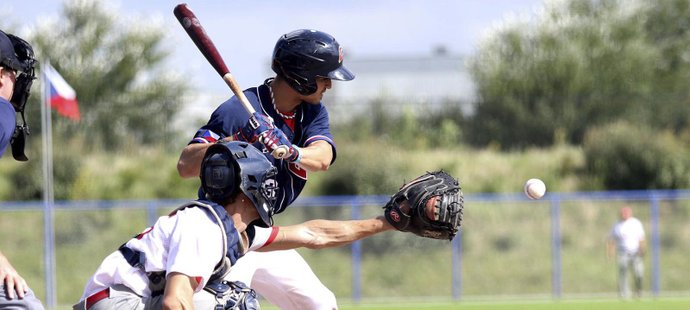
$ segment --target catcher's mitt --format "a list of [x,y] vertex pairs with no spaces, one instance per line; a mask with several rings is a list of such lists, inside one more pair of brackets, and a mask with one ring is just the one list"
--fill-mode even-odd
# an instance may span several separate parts
[[388,222],[398,230],[409,232],[427,238],[452,240],[461,225],[464,205],[463,195],[458,181],[445,172],[441,171],[427,173],[403,185],[397,193],[393,195],[384,208],[384,215]]

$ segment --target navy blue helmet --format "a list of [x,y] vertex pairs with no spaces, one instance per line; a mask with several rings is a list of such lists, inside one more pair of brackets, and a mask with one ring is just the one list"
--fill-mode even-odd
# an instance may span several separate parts
[[269,161],[262,152],[246,142],[232,141],[213,144],[208,148],[202,161],[200,177],[203,190],[209,200],[223,205],[236,196],[240,190],[252,201],[261,218],[259,226],[268,227],[273,225],[272,219],[275,209],[277,193],[276,169]]
[[275,73],[285,78],[291,87],[303,95],[310,95],[317,90],[316,78],[320,77],[346,81],[354,79],[355,75],[343,66],[343,50],[335,38],[326,33],[315,30],[301,29],[282,35],[276,43],[273,53],[272,68]]
[[0,30],[0,65],[11,69],[17,71],[23,71],[24,67],[23,63],[19,60],[16,54],[13,42],[8,35],[4,32]]

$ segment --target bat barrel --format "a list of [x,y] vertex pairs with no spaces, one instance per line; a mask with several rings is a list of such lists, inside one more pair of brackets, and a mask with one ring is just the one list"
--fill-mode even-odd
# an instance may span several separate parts
[[173,10],[174,14],[184,29],[200,51],[221,77],[230,72],[223,59],[220,55],[215,45],[205,31],[195,14],[187,7],[186,2],[178,5]]

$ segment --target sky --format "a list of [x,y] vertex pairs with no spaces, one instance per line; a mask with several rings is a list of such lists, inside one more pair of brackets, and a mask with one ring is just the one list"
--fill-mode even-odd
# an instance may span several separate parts
[[[521,17],[530,18],[547,0],[353,0],[349,1],[273,0],[254,1],[248,0],[187,0],[188,7],[194,12],[215,44],[242,89],[255,86],[272,74],[269,63],[275,42],[282,34],[301,28],[317,29],[333,35],[345,50],[345,66],[349,57],[384,57],[388,55],[409,56],[430,54],[436,46],[444,46],[450,54],[469,55],[474,51],[481,38],[491,29],[507,18]],[[229,90],[188,37],[172,13],[173,7],[185,1],[143,0],[107,0],[117,14],[161,21],[169,28],[170,44],[174,51],[171,62],[191,77],[193,85],[209,94],[230,94]],[[17,24],[35,24],[45,18],[57,18],[62,8],[62,0],[3,0],[0,4],[0,17],[11,15]]]

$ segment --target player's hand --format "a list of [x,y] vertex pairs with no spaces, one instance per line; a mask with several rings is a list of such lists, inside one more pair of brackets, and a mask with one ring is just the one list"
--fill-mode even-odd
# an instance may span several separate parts
[[259,140],[266,148],[270,153],[276,156],[275,151],[282,147],[286,149],[286,153],[280,157],[275,157],[279,159],[284,159],[293,162],[299,162],[301,158],[301,154],[299,148],[295,146],[288,140],[283,131],[278,128],[272,128],[264,132],[259,135]]
[[7,295],[7,299],[13,299],[15,296],[15,292],[20,299],[24,298],[25,294],[29,289],[27,282],[20,276],[7,259],[7,258],[0,253],[0,282],[2,282]]
[[273,121],[271,118],[261,113],[255,112],[252,116],[248,121],[246,125],[234,134],[233,135],[233,139],[236,141],[245,141],[251,143],[256,142],[259,137],[259,135],[273,128],[274,128]]

